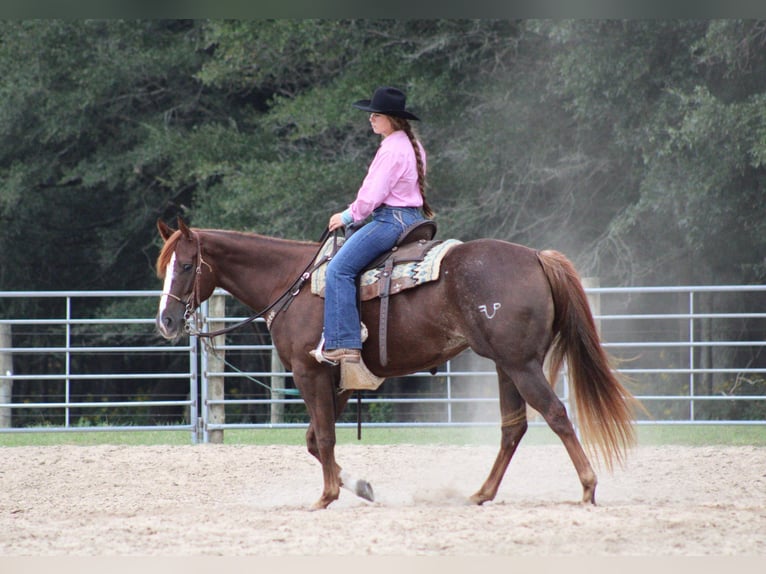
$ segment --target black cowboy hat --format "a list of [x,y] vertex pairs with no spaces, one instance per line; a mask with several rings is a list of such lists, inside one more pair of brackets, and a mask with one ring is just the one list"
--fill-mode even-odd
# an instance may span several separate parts
[[406,96],[403,92],[395,88],[389,87],[379,87],[374,93],[371,100],[360,100],[353,103],[352,105],[357,108],[365,111],[403,118],[410,120],[418,120],[420,119],[409,111],[405,109]]

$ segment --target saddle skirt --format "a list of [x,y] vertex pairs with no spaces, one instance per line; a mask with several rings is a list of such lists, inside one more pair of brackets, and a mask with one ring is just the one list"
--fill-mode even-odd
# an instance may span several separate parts
[[[373,262],[360,276],[360,294],[362,302],[384,295],[392,295],[428,282],[434,281],[439,278],[441,262],[450,249],[463,242],[455,239],[426,241],[421,240],[396,247]],[[311,277],[311,292],[324,298],[326,270],[327,263],[324,263],[314,271]],[[342,245],[343,237],[329,237],[314,263],[318,263],[325,257],[330,255]],[[386,262],[393,257],[390,281],[384,286]]]

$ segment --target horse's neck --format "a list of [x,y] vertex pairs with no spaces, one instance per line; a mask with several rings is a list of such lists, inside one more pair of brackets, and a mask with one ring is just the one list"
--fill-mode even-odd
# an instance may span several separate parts
[[223,288],[243,303],[254,309],[262,308],[269,304],[294,282],[307,264],[313,252],[310,244],[295,241],[283,240],[252,234],[224,232],[208,232],[203,238],[204,250],[216,272],[217,286]]

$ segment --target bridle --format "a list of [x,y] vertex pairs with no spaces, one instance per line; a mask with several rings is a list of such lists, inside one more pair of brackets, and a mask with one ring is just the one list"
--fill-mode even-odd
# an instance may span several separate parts
[[315,270],[332,258],[338,248],[337,241],[337,231],[335,236],[336,240],[332,253],[325,255],[317,260],[329,235],[329,230],[325,229],[320,238],[318,250],[310,260],[297,279],[277,299],[260,311],[234,325],[211,332],[204,332],[200,330],[201,322],[196,315],[196,311],[200,304],[198,300],[200,282],[203,263],[212,273],[212,268],[204,259],[202,255],[201,240],[199,234],[195,233],[197,248],[197,265],[192,289],[186,301],[172,293],[166,292],[161,293],[185,305],[184,320],[184,329],[187,334],[204,338],[209,338],[228,333],[252,322],[276,308],[274,315],[287,308],[291,302],[299,293],[304,284]]
[[204,259],[202,254],[201,241],[199,234],[194,234],[196,240],[197,260],[197,264],[192,289],[186,301],[174,294],[169,292],[163,292],[162,295],[167,296],[185,305],[184,317],[184,329],[187,334],[198,334],[192,332],[193,319],[199,306],[199,287],[202,271],[202,266],[205,265],[212,273],[212,267]]

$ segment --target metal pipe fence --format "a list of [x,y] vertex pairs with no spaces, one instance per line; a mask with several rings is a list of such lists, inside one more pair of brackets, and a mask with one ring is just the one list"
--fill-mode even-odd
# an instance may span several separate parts
[[589,296],[599,298],[606,311],[593,317],[601,324],[603,345],[608,352],[622,359],[618,371],[629,378],[631,390],[649,408],[654,418],[640,422],[644,424],[766,424],[766,313],[762,312],[766,298],[766,285],[742,285],[738,286],[682,286],[623,288],[588,288]]
[[[150,340],[137,344],[96,344],[104,340],[141,340],[143,332],[154,332],[154,318],[109,316],[108,303],[114,301],[118,305],[132,299],[155,302],[161,291],[49,291],[27,292],[0,292],[0,405],[0,432],[27,432],[188,430],[196,441],[198,422],[198,341],[192,336],[185,344],[173,346]],[[115,400],[114,395],[136,396],[141,383],[157,384],[162,381],[183,381],[184,397],[170,399],[157,396],[127,400]],[[183,416],[171,424],[152,423],[140,424],[110,421],[119,412],[118,420],[123,421],[139,410],[170,408],[183,411]],[[29,314],[44,314],[44,317],[13,318],[8,310],[14,301],[23,301]],[[183,370],[161,369],[170,357],[180,357]],[[125,363],[124,357],[133,357],[129,364],[134,369],[123,373],[110,369],[110,365]],[[109,395],[95,396],[87,387],[103,387],[105,382],[112,382]],[[105,369],[95,371],[93,355],[108,357],[99,362]],[[100,309],[104,316],[90,316],[94,309]],[[91,417],[92,412],[106,413]],[[115,391],[116,382],[123,388]],[[128,304],[129,313],[135,309]],[[141,366],[154,367],[145,370]]]
[[[256,321],[251,329],[233,332],[211,346],[208,341],[191,336],[174,345],[157,336],[153,317],[160,291],[54,291],[50,292],[0,292],[0,432],[50,432],[124,430],[181,430],[190,432],[192,442],[216,440],[226,429],[306,427],[308,417],[288,371],[280,365],[263,320]],[[766,286],[694,286],[686,287],[586,288],[605,349],[616,359],[615,370],[627,378],[626,385],[648,409],[650,416],[639,419],[639,424],[766,424],[766,313],[762,312]],[[441,366],[434,374],[423,372],[388,380],[378,393],[364,393],[361,401],[366,426],[482,426],[499,424],[496,377],[493,364],[468,351]],[[203,327],[238,322],[248,313],[220,289],[214,297],[223,298],[223,315],[212,317],[207,303],[199,310]],[[569,389],[565,371],[556,388],[569,409]],[[356,413],[351,407],[338,426],[354,426]],[[531,425],[545,424],[532,413]],[[24,316],[14,316],[14,308],[25,309]]]

